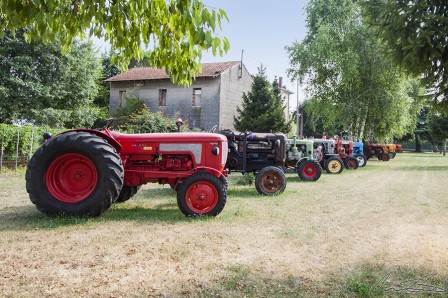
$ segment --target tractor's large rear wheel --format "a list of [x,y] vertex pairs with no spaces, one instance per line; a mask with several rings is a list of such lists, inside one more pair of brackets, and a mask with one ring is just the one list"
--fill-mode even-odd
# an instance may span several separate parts
[[325,163],[324,167],[327,172],[327,173],[334,174],[338,174],[342,172],[344,168],[344,165],[341,159],[335,156],[328,158],[325,162]]
[[357,159],[351,156],[349,156],[344,160],[345,166],[346,168],[350,170],[354,170],[358,168],[359,167],[359,163]]
[[226,183],[224,181],[209,173],[203,172],[198,172],[188,177],[179,184],[178,183],[177,196],[177,200],[178,206],[182,213],[187,216],[192,217],[201,215],[214,216],[218,215],[223,209],[226,203],[227,195]]
[[285,190],[287,182],[286,181],[286,177],[282,170],[277,167],[273,166],[269,166],[260,170],[257,174],[255,178],[255,183],[256,189],[260,194],[265,195],[276,195],[280,194]]
[[26,188],[32,201],[36,206],[38,210],[49,215],[97,216],[109,208],[114,200],[118,197],[122,187],[124,172],[121,160],[114,148],[103,139],[95,135],[85,132],[69,132],[53,138],[46,142],[38,149],[29,162],[26,174]]
[[319,163],[313,160],[310,159],[306,159],[301,161],[297,164],[296,169],[298,175],[301,180],[308,181],[316,181],[320,178],[322,169]]

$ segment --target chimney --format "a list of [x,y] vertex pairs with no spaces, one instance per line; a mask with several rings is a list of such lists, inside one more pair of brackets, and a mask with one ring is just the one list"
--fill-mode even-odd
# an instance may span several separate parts
[[281,87],[282,89],[282,77],[279,77],[278,84],[280,89]]

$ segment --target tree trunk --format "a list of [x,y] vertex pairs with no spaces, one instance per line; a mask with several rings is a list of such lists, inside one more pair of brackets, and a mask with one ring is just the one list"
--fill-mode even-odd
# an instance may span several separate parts
[[359,131],[359,141],[362,142],[363,142],[365,126],[367,118],[368,112],[368,107],[366,107],[365,115],[364,113],[362,120],[361,118],[361,123]]
[[421,146],[419,134],[415,133],[415,152],[421,152]]
[[447,143],[447,139],[445,139],[443,143],[443,156],[446,156],[446,149]]

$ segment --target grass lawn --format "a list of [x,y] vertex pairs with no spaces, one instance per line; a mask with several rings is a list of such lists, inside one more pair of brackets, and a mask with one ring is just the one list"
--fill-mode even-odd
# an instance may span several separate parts
[[174,193],[168,186],[146,185],[130,201],[115,205],[101,217],[87,219],[73,218],[51,218],[39,213],[29,199],[25,189],[24,173],[1,173],[0,179],[0,297],[274,297],[421,297],[448,297],[448,157],[430,153],[422,154],[402,153],[389,162],[369,160],[366,167],[336,175],[323,174],[318,182],[301,182],[294,174],[288,174],[288,183],[285,193],[276,197],[259,196],[254,186],[242,186],[235,184],[241,174],[232,174],[229,178],[228,202],[222,213],[215,218],[188,219],[178,210]]

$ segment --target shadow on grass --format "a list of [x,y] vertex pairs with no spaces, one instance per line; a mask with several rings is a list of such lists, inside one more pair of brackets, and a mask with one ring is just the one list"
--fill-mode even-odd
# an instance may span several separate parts
[[356,297],[409,297],[412,293],[412,297],[448,297],[448,276],[438,276],[428,268],[421,268],[396,267],[384,265],[363,264],[350,272],[342,273],[343,281],[333,280],[333,283],[339,284],[339,292],[341,296]]
[[[222,275],[215,278],[213,282],[202,282],[200,278],[190,279],[188,283],[182,284],[173,292],[167,295],[171,297],[274,297],[282,298],[287,297],[411,297],[448,297],[448,283],[447,276],[438,276],[429,270],[422,268],[418,269],[412,268],[364,264],[352,271],[335,274],[329,273],[329,277],[318,282],[304,276],[289,275],[281,279],[272,277],[272,272],[255,270],[246,266],[237,264],[227,267]],[[140,293],[142,297],[150,293]]]
[[[11,207],[1,210],[0,231],[26,231],[42,229],[55,229],[72,226],[83,226],[111,221],[113,222],[120,221],[133,222],[158,223],[162,222],[167,223],[171,223],[184,222],[190,220],[202,220],[207,217],[188,218],[182,214],[175,202],[171,203],[162,203],[150,208],[144,206],[126,203],[114,204],[106,211],[98,217],[55,216],[48,216],[38,211],[33,205],[27,206]],[[141,204],[141,200],[137,204]]]
[[395,168],[395,170],[400,171],[400,170],[405,171],[446,171],[448,170],[448,166],[440,166],[442,165],[434,166],[428,166],[421,165],[417,166],[403,166]]

